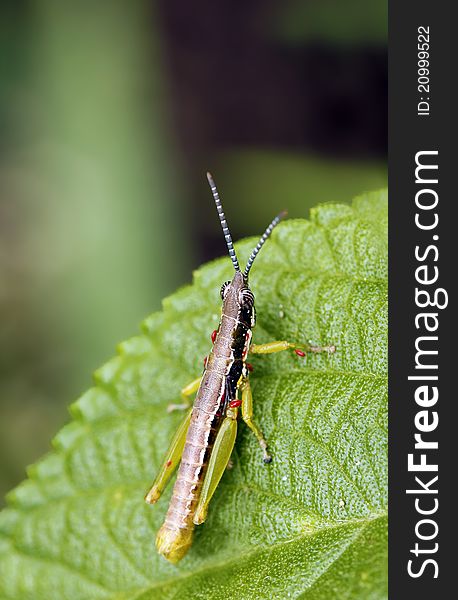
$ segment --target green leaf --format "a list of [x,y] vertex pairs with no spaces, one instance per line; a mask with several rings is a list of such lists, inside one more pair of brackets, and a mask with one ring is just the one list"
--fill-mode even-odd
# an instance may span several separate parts
[[[275,461],[264,466],[258,444],[241,422],[232,469],[225,473],[210,507],[208,522],[197,528],[193,547],[178,567],[168,563],[154,551],[154,538],[164,516],[170,492],[154,507],[144,505],[143,496],[154,475],[181,415],[165,413],[167,404],[176,400],[180,388],[198,375],[210,344],[210,334],[219,319],[219,286],[232,272],[227,257],[202,267],[195,273],[194,282],[165,300],[162,313],[153,314],[144,322],[143,334],[120,345],[118,355],[95,373],[95,386],[70,407],[74,420],[53,439],[54,451],[28,470],[29,479],[8,495],[9,505],[0,515],[0,599],[11,600],[81,600],[106,598],[119,600],[301,598],[308,599],[377,599],[386,597],[387,327],[386,297],[387,279],[386,192],[377,192],[356,199],[352,205],[324,205],[312,210],[310,221],[293,219],[280,225],[257,259],[250,279],[257,303],[258,323],[254,338],[256,342],[287,338],[296,342],[333,343],[338,347],[335,355],[310,355],[305,362],[293,353],[253,357],[252,381],[256,416],[266,435]],[[251,238],[237,245],[240,258],[245,260],[255,241]]]

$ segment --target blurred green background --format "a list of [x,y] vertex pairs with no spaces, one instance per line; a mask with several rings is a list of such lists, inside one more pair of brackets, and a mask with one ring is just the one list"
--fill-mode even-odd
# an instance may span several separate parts
[[234,237],[259,234],[277,211],[288,207],[290,217],[307,216],[310,207],[322,201],[349,201],[353,195],[386,185],[387,9],[385,1],[338,0],[270,2],[266,1],[185,3],[174,0],[156,2],[42,0],[2,3],[0,25],[0,343],[0,496],[24,478],[24,468],[49,449],[49,440],[68,419],[66,406],[91,383],[91,372],[113,354],[117,342],[135,333],[142,318],[160,307],[160,299],[191,279],[192,268],[226,251],[204,174],[211,169],[219,188]]

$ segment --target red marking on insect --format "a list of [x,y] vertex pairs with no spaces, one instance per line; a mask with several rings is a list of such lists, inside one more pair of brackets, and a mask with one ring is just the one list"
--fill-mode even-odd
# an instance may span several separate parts
[[208,356],[205,356],[203,362],[204,368],[206,368],[208,360]]
[[246,362],[245,364],[248,371],[251,372],[254,370],[253,365],[250,363]]
[[172,465],[172,461],[170,459],[168,462],[167,460],[166,466],[167,468],[171,466]]
[[212,344],[213,343],[214,343],[216,339],[217,334],[217,330],[214,330],[211,335]]
[[307,354],[303,351],[299,349],[295,349],[294,351],[297,355],[301,357],[305,357],[306,355]]
[[235,408],[241,406],[242,402],[241,400],[234,400],[230,402],[229,405],[230,408]]

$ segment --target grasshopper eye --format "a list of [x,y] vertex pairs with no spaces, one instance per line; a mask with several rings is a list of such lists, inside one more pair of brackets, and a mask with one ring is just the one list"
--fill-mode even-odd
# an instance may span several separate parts
[[241,290],[240,295],[240,301],[242,305],[247,306],[253,307],[254,305],[254,296],[252,292],[249,288],[246,288]]
[[225,297],[228,287],[229,286],[231,282],[229,281],[227,281],[222,284],[220,292],[221,298],[223,301]]

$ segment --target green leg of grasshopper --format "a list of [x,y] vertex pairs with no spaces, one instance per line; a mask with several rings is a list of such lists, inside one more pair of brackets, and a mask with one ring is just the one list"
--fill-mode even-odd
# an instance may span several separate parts
[[145,501],[150,504],[155,504],[160,497],[174,471],[180,462],[191,417],[192,409],[190,409],[176,432],[174,437],[166,454],[164,462],[151,488],[145,497]]
[[207,516],[208,506],[211,499],[228,464],[235,442],[237,430],[237,408],[229,408],[217,435],[210,457],[201,492],[198,505],[193,520],[196,525],[203,523]]
[[273,459],[267,451],[267,443],[260,428],[253,420],[253,401],[250,383],[249,383],[248,379],[244,379],[241,384],[242,396],[242,403],[241,407],[242,413],[242,417],[244,421],[252,431],[256,437],[263,451],[263,459],[265,463],[270,463]]
[[[150,490],[145,497],[145,501],[150,504],[154,504],[160,497],[174,471],[180,462],[190,421],[192,410],[188,410],[187,415],[180,425],[172,441],[168,450],[163,464]],[[178,405],[168,405],[168,412],[177,409],[190,409],[189,396],[196,392],[200,384],[201,376],[186,386],[181,391],[181,397],[185,403]]]
[[298,345],[284,341],[273,341],[265,344],[252,344],[250,348],[250,352],[256,354],[267,354],[281,352],[289,349],[293,349],[299,353],[303,352],[304,354],[308,352],[318,353],[323,352],[334,353],[336,349],[335,345],[325,346],[316,346],[305,344]]
[[[249,351],[254,354],[270,354],[292,349],[300,356],[304,356],[308,352],[318,353],[326,351],[329,353],[334,353],[336,349],[334,345],[328,346],[314,346],[307,344],[297,345],[284,340],[260,344],[252,344]],[[267,443],[260,428],[253,420],[253,402],[251,388],[248,379],[243,379],[240,388],[242,391],[242,418],[255,435],[263,451],[264,455],[263,460],[267,463],[271,462],[272,458],[267,451]]]
[[198,390],[201,380],[201,376],[196,379],[186,386],[181,390],[181,397],[184,403],[178,404],[169,404],[167,408],[167,412],[171,412],[175,410],[185,410],[190,408],[191,404],[189,400],[189,396],[190,396]]

